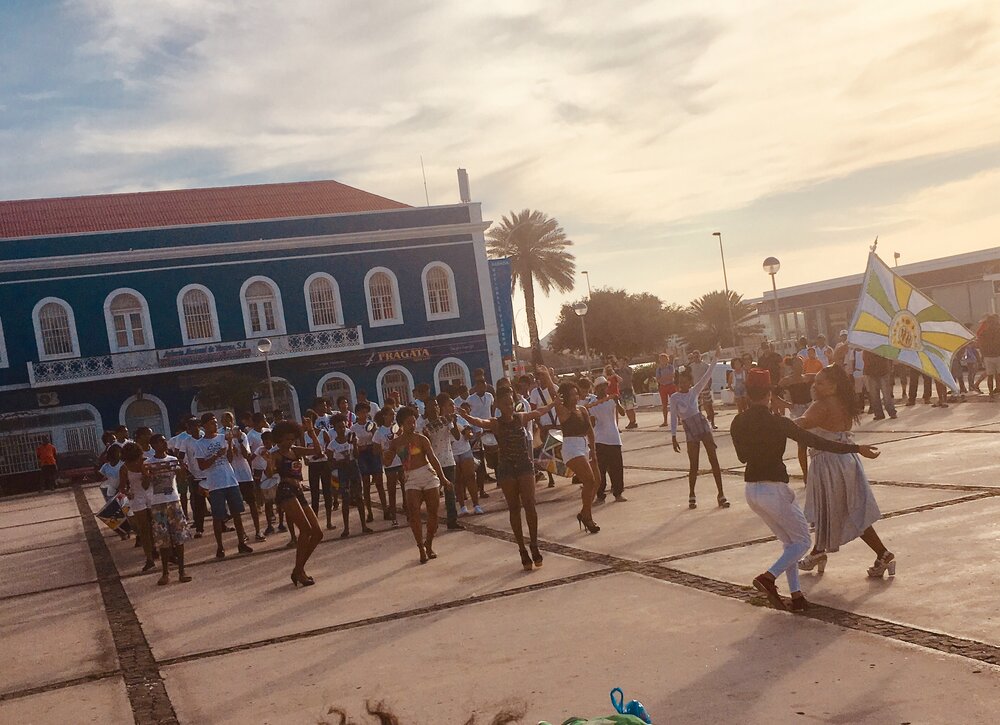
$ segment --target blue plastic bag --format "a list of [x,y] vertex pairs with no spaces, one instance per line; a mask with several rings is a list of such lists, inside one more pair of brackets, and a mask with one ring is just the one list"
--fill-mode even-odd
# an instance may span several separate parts
[[[651,725],[652,722],[642,703],[636,700],[632,700],[625,704],[623,690],[617,687],[610,691],[612,705],[619,714],[627,715],[631,715]],[[616,692],[618,697],[616,698]]]

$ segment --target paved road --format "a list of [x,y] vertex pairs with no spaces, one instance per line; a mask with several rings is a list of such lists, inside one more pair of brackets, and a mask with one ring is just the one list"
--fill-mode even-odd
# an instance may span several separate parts
[[[581,533],[575,521],[580,490],[563,479],[555,489],[538,489],[545,566],[529,574],[521,571],[498,491],[487,502],[487,515],[466,519],[467,531],[442,533],[437,548],[441,558],[419,567],[410,533],[376,521],[376,535],[323,541],[309,566],[318,585],[295,591],[287,580],[293,558],[276,536],[249,555],[217,562],[208,538],[189,546],[191,584],[156,587],[154,575],[140,575],[141,554],[94,523],[100,495],[96,488],[11,499],[0,502],[0,636],[7,654],[0,662],[0,722],[316,723],[336,704],[359,716],[364,698],[386,699],[411,723],[462,723],[474,712],[486,723],[505,702],[520,701],[527,709],[526,722],[609,712],[608,692],[614,685],[643,700],[656,722],[993,722],[1000,697],[1000,624],[996,552],[1000,531],[1000,469],[996,467],[1000,406],[971,402],[946,409],[903,408],[899,420],[865,423],[857,438],[881,445],[883,457],[867,466],[886,519],[876,527],[900,560],[896,579],[870,580],[864,574],[874,555],[859,541],[832,556],[825,575],[805,575],[803,588],[817,605],[806,618],[766,609],[745,585],[775,557],[778,546],[742,500],[740,466],[726,432],[731,414],[720,416],[720,453],[732,509],[717,509],[710,475],[699,479],[699,509],[688,510],[684,456],[672,452],[654,414],[640,415],[641,430],[626,435],[627,502],[595,508],[600,534]],[[799,471],[790,449],[789,469]]]

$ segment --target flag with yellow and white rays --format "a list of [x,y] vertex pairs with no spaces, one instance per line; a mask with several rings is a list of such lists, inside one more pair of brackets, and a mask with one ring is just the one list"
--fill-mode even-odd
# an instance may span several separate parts
[[869,256],[867,269],[860,297],[848,335],[848,344],[904,364],[943,383],[957,393],[958,387],[951,370],[952,357],[975,336],[945,310],[903,278],[895,274],[873,251]]

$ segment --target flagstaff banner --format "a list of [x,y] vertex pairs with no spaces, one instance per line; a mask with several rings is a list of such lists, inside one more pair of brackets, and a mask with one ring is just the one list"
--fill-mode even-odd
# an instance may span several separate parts
[[954,393],[959,390],[951,370],[952,357],[976,336],[927,296],[893,271],[872,251],[869,256],[867,269],[860,297],[849,331],[848,344],[904,364],[947,385]]
[[508,359],[513,357],[513,336],[512,273],[510,258],[489,259],[489,266],[491,285],[496,313],[502,358]]

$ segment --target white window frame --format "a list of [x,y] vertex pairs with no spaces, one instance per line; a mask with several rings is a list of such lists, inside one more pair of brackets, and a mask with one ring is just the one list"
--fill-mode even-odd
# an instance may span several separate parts
[[[46,361],[79,358],[81,353],[75,320],[75,316],[72,306],[63,299],[49,296],[39,300],[34,307],[32,313],[32,319],[35,335],[39,361]],[[45,350],[39,314],[42,307],[50,303],[55,303],[63,307],[66,311],[72,348],[71,352],[51,355],[45,354]]]
[[[366,301],[369,323],[370,327],[379,327],[403,324],[402,307],[397,277],[392,271],[384,267],[374,267],[368,271],[364,279],[364,293]],[[380,272],[386,274],[391,282],[394,299],[394,305],[395,317],[383,320],[375,320],[374,316],[369,284],[371,277]]]
[[412,391],[415,386],[413,375],[406,367],[399,365],[390,365],[381,369],[376,378],[376,388],[379,400],[380,407],[385,406],[387,401],[383,397],[382,383],[386,374],[392,371],[402,371],[408,381],[410,393],[409,397],[412,399]]
[[[109,348],[112,353],[155,349],[155,344],[151,322],[151,318],[148,304],[144,296],[135,289],[122,287],[114,290],[106,297],[103,306],[109,342]],[[111,310],[111,306],[115,298],[121,294],[127,294],[136,298],[139,302],[145,340],[144,344],[140,345],[122,347],[117,344],[117,336],[114,324],[114,316]]]
[[467,364],[461,359],[454,357],[447,357],[438,362],[433,373],[435,389],[436,395],[442,392],[440,385],[439,375],[442,368],[447,364],[452,363],[456,363],[463,369],[465,378],[464,383],[471,388],[471,372]]
[[346,374],[338,372],[333,372],[325,375],[318,381],[316,389],[316,397],[325,397],[323,390],[326,383],[330,380],[336,378],[340,379],[347,383],[350,393],[350,398],[353,403],[357,403],[357,397],[355,385],[352,379]]
[[[184,345],[218,342],[221,341],[219,321],[215,297],[211,290],[202,284],[190,284],[183,287],[177,294],[176,302],[182,340]],[[212,329],[213,335],[208,338],[189,338],[187,328],[183,305],[183,299],[186,293],[195,289],[199,290],[205,293],[209,301]]]
[[[276,335],[286,335],[286,328],[280,288],[271,278],[258,275],[246,279],[240,288],[240,301],[242,310],[246,336],[247,339],[261,338]],[[255,333],[252,329],[249,303],[246,296],[246,292],[250,285],[256,282],[262,282],[270,286],[274,294],[274,311],[275,330],[262,330]]]
[[[427,321],[450,319],[454,319],[460,316],[458,307],[456,281],[452,268],[446,263],[439,261],[432,261],[423,268],[421,275],[421,282],[424,298]],[[450,311],[443,313],[433,313],[431,309],[430,294],[428,283],[428,274],[434,267],[440,267],[445,271],[449,282],[449,293]]]
[[[167,438],[171,437],[172,432],[169,415],[165,404],[161,399],[156,396],[146,393],[142,393],[142,399],[147,400],[156,404],[160,411],[165,432],[164,434]],[[139,400],[139,395],[132,395],[125,400],[120,407],[119,416],[119,422],[122,426],[126,424],[126,412],[130,404]],[[135,433],[130,430],[129,433]]]
[[3,328],[2,319],[0,319],[0,368],[9,368],[9,362]]
[[[316,331],[342,328],[344,324],[344,313],[339,285],[336,279],[330,274],[323,272],[317,272],[306,278],[303,288],[304,298],[306,307],[308,324],[310,331]],[[322,278],[331,283],[336,307],[336,322],[331,325],[325,325],[317,324],[314,319],[310,289],[311,284],[316,280]]]

